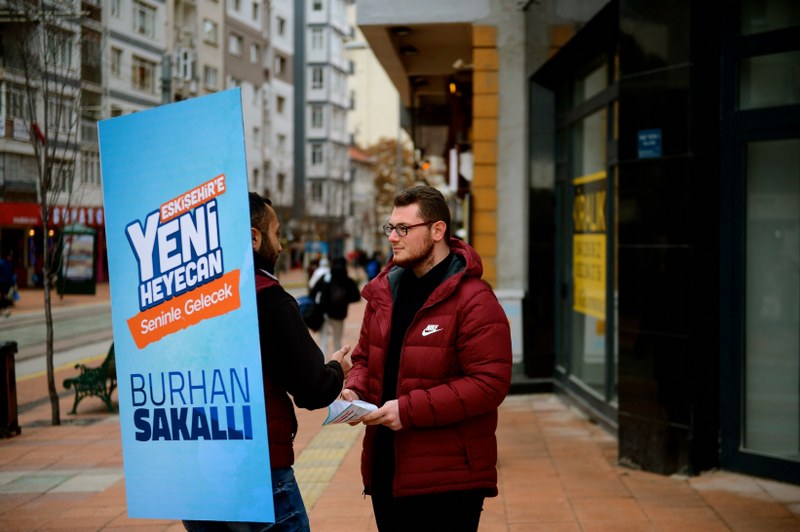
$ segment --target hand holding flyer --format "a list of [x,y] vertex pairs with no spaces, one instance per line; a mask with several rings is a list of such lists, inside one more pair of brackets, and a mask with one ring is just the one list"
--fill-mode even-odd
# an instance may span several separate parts
[[343,400],[336,400],[328,406],[328,415],[322,425],[355,422],[361,419],[362,417],[378,408],[376,405],[360,400],[349,401]]

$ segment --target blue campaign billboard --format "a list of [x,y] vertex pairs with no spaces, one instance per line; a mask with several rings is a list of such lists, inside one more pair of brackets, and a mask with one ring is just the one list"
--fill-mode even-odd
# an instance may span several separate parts
[[235,89],[99,122],[100,148],[121,431],[128,512],[129,517],[174,519],[274,522],[274,514],[259,342],[240,89]]

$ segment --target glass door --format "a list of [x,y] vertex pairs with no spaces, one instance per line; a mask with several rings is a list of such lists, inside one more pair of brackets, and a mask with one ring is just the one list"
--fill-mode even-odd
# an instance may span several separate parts
[[744,401],[742,447],[749,451],[800,461],[800,138],[746,143],[745,275],[744,332]]
[[800,484],[800,93],[797,89],[797,73],[800,69],[800,42],[795,38],[800,27],[800,4],[786,0],[739,0],[737,8],[724,15],[722,70],[722,122],[728,126],[723,129],[721,163],[723,182],[722,201],[722,254],[721,417],[721,466],[730,469]]

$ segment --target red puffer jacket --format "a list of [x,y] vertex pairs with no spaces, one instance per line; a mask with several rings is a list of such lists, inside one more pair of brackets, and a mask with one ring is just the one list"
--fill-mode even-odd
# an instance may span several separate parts
[[[491,288],[481,279],[482,264],[476,252],[462,241],[451,239],[450,246],[456,256],[442,284],[437,287],[414,318],[406,333],[400,359],[397,396],[402,429],[395,434],[396,470],[393,487],[394,496],[405,496],[470,489],[485,489],[493,495],[497,494],[497,446],[495,434],[499,406],[509,390],[512,363],[510,330],[507,318]],[[364,400],[378,404],[382,395],[383,376],[392,320],[392,297],[403,269],[389,266],[361,291],[367,305],[358,344],[352,355],[353,366],[345,387],[354,391]],[[363,446],[361,471],[366,493],[371,494],[372,456],[376,426],[366,428]]]

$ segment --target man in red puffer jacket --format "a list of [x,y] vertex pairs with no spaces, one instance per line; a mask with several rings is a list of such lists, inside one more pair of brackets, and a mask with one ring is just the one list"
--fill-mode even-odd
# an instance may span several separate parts
[[358,344],[352,355],[353,366],[341,395],[347,400],[362,399],[381,407],[361,419],[368,426],[364,437],[361,470],[366,493],[370,495],[379,531],[438,530],[477,530],[485,496],[497,496],[497,446],[495,434],[499,406],[508,392],[511,375],[511,343],[509,323],[490,286],[481,280],[482,266],[479,255],[463,241],[450,238],[450,213],[442,193],[431,187],[418,185],[396,195],[390,223],[382,227],[392,246],[393,257],[385,270],[361,291],[367,305]]

